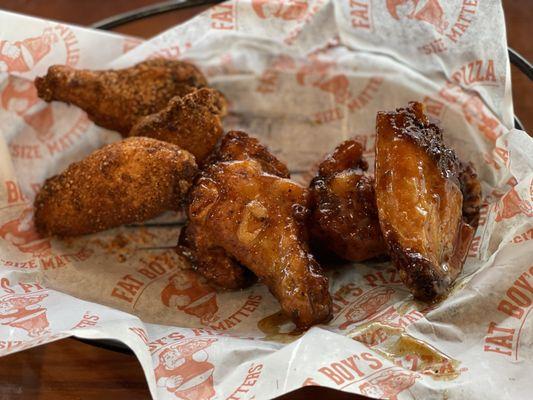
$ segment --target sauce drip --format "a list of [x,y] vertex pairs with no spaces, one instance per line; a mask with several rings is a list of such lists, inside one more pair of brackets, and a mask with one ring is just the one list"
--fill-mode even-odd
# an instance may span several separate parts
[[298,339],[304,333],[297,329],[291,321],[281,310],[260,320],[257,325],[260,330],[266,335],[263,340],[281,343],[290,343]]

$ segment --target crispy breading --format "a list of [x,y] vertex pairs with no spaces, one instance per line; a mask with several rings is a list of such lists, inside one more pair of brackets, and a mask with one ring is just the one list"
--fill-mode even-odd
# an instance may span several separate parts
[[[432,300],[446,292],[461,271],[473,232],[472,227],[463,220],[463,195],[461,191],[460,178],[462,167],[454,151],[443,144],[442,131],[425,116],[423,104],[412,102],[406,108],[398,109],[394,112],[380,112],[377,116],[376,173],[376,196],[380,225],[392,259],[403,281],[417,299]],[[476,184],[470,183],[468,187],[473,188]],[[469,173],[470,179],[475,179],[474,175]]]
[[220,115],[226,112],[226,102],[221,93],[216,90],[208,88],[202,88],[183,97],[176,97],[171,100],[166,107],[154,114],[141,118],[128,134],[132,136],[145,136],[176,144],[193,154],[200,165],[213,150],[223,132]]
[[130,223],[141,222],[152,218],[166,211],[179,209],[197,171],[193,155],[175,145],[153,139],[140,137],[126,139],[106,146],[94,152],[81,161],[72,164],[60,174],[47,179],[35,199],[35,225],[40,235],[75,236],[96,232]]
[[379,223],[374,190],[374,179],[366,173],[369,164],[363,159],[363,147],[356,140],[348,140],[340,144],[320,165],[318,175],[310,182],[310,214],[308,219],[311,239],[314,248],[323,253],[332,252],[344,259],[352,261],[361,261],[385,254],[386,249]]
[[183,96],[207,85],[205,77],[193,64],[182,61],[161,59],[154,59],[139,63],[127,69],[94,71],[90,70],[78,70],[68,66],[58,65],[51,66],[45,76],[35,78],[35,84],[39,97],[48,102],[55,100],[73,104],[86,111],[90,119],[100,126],[117,131],[125,137],[139,118],[157,112],[167,106],[168,102],[175,96]]

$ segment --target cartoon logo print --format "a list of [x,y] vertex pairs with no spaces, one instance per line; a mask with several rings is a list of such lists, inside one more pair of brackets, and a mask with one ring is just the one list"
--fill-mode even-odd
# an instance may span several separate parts
[[[533,207],[530,201],[521,199],[516,190],[513,187],[509,192],[502,197],[500,201],[496,206],[497,214],[495,220],[497,223],[505,219],[509,219],[519,214],[523,214],[528,217],[533,217]],[[530,188],[530,192],[531,198],[533,198],[533,182]]]
[[331,76],[330,73],[331,69],[335,67],[335,63],[322,61],[313,56],[310,63],[305,65],[297,72],[296,77],[297,82],[303,86],[309,85],[317,88],[334,96],[336,102],[342,104],[346,102],[351,97],[351,93],[349,91],[349,81],[345,74],[335,74]]
[[361,296],[345,310],[342,314],[346,320],[346,321],[339,326],[339,329],[344,330],[348,328],[351,325],[369,318],[370,317],[379,311],[382,306],[388,303],[395,291],[393,288],[378,287],[377,289],[371,290]]
[[0,96],[0,104],[6,110],[15,113],[25,121],[27,125],[31,126],[36,133],[39,140],[43,142],[52,138],[53,134],[52,128],[54,121],[52,107],[43,102],[38,98],[36,89],[34,85],[31,81],[16,77],[10,76],[6,86]]
[[420,375],[401,370],[393,370],[385,370],[377,376],[370,379],[359,387],[360,393],[369,397],[382,399],[397,400],[398,394],[412,386]]
[[33,218],[33,210],[32,206],[24,209],[18,217],[3,224],[0,228],[0,237],[9,242],[21,252],[24,253],[29,253],[36,257],[50,254],[51,250],[51,244],[49,239],[40,237],[35,228]]
[[196,338],[191,338],[164,349],[159,355],[159,363],[155,370],[156,381],[158,386],[162,387],[166,387],[167,391],[174,394],[177,399],[194,400],[198,399],[207,400],[211,399],[216,395],[213,385],[213,379],[214,365],[208,362],[208,354],[206,349],[214,343],[217,339],[206,338],[202,339]]
[[48,328],[49,324],[46,313],[46,309],[39,304],[49,294],[37,293],[23,295],[11,294],[0,297],[0,324],[25,330],[30,337],[36,337],[48,332]]
[[488,139],[492,142],[495,142],[498,137],[502,134],[502,127],[497,119],[489,115],[486,107],[478,96],[470,96],[462,105],[462,110],[466,120],[470,125],[474,126]]
[[161,299],[163,304],[168,307],[177,309],[195,317],[199,318],[202,324],[207,325],[218,320],[218,316],[216,314],[218,310],[218,306],[216,296],[216,291],[207,284],[201,280],[201,278],[192,271],[183,270],[169,277],[169,282],[161,293]]
[[47,55],[49,54],[54,44],[58,42],[58,35],[49,27],[44,29],[40,36],[27,38],[21,41],[9,42],[11,41],[0,41],[0,72],[25,72],[29,71]]
[[445,18],[444,12],[439,0],[387,0],[386,5],[389,12],[392,17],[397,20],[400,20],[404,18],[408,19],[421,21],[429,24],[435,28],[442,35],[449,25]]
[[231,54],[223,54],[210,66],[204,67],[203,71],[206,77],[211,77],[219,75],[235,75],[240,74],[240,69],[235,63],[232,58]]
[[252,0],[252,8],[260,19],[276,18],[288,21],[293,20],[300,20],[304,18],[308,11],[309,5],[307,0]]

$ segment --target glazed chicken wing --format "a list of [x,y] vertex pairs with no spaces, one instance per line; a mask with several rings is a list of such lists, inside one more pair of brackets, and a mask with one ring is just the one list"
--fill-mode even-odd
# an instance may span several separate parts
[[[178,248],[179,252],[191,259],[198,270],[212,283],[219,287],[227,289],[234,289],[245,288],[255,281],[255,276],[246,268],[229,258],[223,248],[209,249],[203,242],[205,238],[192,224],[183,229]],[[263,171],[270,174],[289,179],[289,172],[286,166],[274,156],[256,139],[240,131],[231,131],[223,136],[216,151],[212,153],[206,163],[211,164],[227,161],[247,160],[252,159],[260,163]],[[193,254],[202,254],[198,262]]]
[[[304,224],[307,212],[306,190],[290,180],[264,171],[266,149],[248,138],[242,133],[231,133],[222,144],[218,156],[224,161],[216,161],[203,171],[191,192],[188,207],[189,225],[183,230],[180,243],[188,247],[189,254],[198,271],[212,282],[220,284],[220,279],[224,282],[224,277],[217,276],[216,271],[221,275],[242,271],[241,278],[246,279],[244,265],[248,268],[267,285],[276,298],[280,301],[282,309],[301,329],[328,320],[331,315],[331,300],[328,290],[328,280],[322,273],[320,266],[309,252]],[[242,147],[256,153],[260,161],[244,151],[236,154],[238,160],[231,160],[231,152],[237,149],[239,141],[243,141]]]
[[284,178],[289,178],[290,174],[285,164],[280,161],[264,146],[256,139],[251,137],[244,132],[240,131],[230,131],[222,139],[218,149],[213,155],[213,161],[218,162],[252,159],[260,163],[264,172]]
[[347,140],[338,146],[333,153],[320,164],[318,174],[310,183],[310,207],[309,226],[311,241],[314,247],[321,250],[324,248],[334,253],[341,258],[352,261],[361,261],[385,254],[386,250],[379,223],[374,190],[374,179],[366,173],[368,165],[363,158],[363,147],[354,140]]
[[[376,176],[376,199],[381,228],[392,259],[400,274],[401,279],[419,300],[431,300],[447,291],[461,270],[474,229],[463,220],[464,203],[461,185],[473,199],[478,188],[473,170],[465,171],[454,152],[443,144],[441,129],[427,120],[422,104],[412,102],[408,107],[391,112],[380,112],[377,116]],[[474,199],[468,209],[473,215]],[[466,216],[471,221],[475,219],[474,215]],[[462,186],[460,179],[466,181]]]
[[213,150],[223,132],[220,116],[226,112],[226,102],[221,93],[213,89],[203,88],[182,97],[174,97],[165,108],[154,114],[141,118],[128,134],[132,136],[145,136],[176,144],[194,155],[198,163],[202,164],[205,159]]
[[90,119],[100,126],[117,131],[125,137],[139,118],[159,111],[164,108],[173,97],[185,95],[207,85],[204,75],[195,66],[187,62],[162,59],[155,59],[142,62],[127,69],[94,71],[88,70],[77,70],[67,66],[59,65],[51,66],[45,76],[36,78],[35,83],[39,97],[48,102],[55,100],[73,104],[86,111]]
[[178,209],[197,172],[194,156],[175,145],[153,139],[140,137],[128,139],[108,145],[96,151],[83,160],[72,164],[62,173],[46,180],[35,200],[35,225],[41,235],[74,236],[97,232],[124,224],[144,221],[154,217],[165,211]]

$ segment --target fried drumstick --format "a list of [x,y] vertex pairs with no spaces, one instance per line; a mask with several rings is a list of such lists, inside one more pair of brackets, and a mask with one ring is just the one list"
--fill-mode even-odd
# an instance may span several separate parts
[[226,102],[221,93],[214,89],[202,88],[183,97],[174,97],[165,108],[154,114],[141,118],[130,132],[128,136],[142,136],[154,138],[178,145],[195,156],[198,164],[202,164],[205,159],[214,149],[223,131],[220,117],[226,113]]
[[194,65],[181,61],[162,59],[154,59],[139,63],[132,67],[119,70],[104,70],[100,71],[82,70],[77,70],[67,66],[59,65],[52,65],[45,76],[35,78],[35,84],[39,97],[48,102],[55,100],[73,104],[86,111],[90,119],[100,126],[117,131],[125,137],[139,118],[157,112],[166,107],[169,101],[176,96],[183,96],[207,85],[205,77]]
[[[479,211],[480,185],[471,166],[467,168],[459,161],[453,150],[443,145],[441,129],[427,120],[422,103],[410,102],[407,108],[398,109],[394,112],[381,112],[377,115],[376,178],[376,199],[381,228],[392,260],[399,272],[402,280],[417,299],[429,301],[446,292],[461,271],[474,229],[467,222],[476,222]],[[465,191],[464,202],[461,187]]]
[[96,151],[83,160],[72,164],[60,174],[47,179],[35,199],[35,225],[40,235],[74,236],[97,232],[124,224],[146,221],[166,211],[178,209],[197,171],[193,155],[175,145],[153,139],[140,137],[126,139],[106,146]]
[[386,249],[379,223],[374,190],[374,179],[366,173],[368,165],[363,156],[363,149],[360,143],[354,140],[347,140],[339,145],[332,154],[320,164],[318,174],[310,183],[310,206],[309,227],[311,239],[313,246],[321,250],[325,248],[343,259],[354,261],[363,261],[386,253]]
[[[305,228],[307,195],[304,188],[286,178],[280,177],[276,172],[286,173],[286,168],[255,140],[240,132],[231,132],[223,140],[215,161],[202,172],[191,192],[187,211],[190,223],[182,232],[180,244],[187,247],[189,256],[199,272],[212,282],[228,287],[233,286],[224,281],[226,272],[237,275],[247,267],[265,283],[281,304],[282,309],[301,329],[330,319],[331,315],[331,300],[328,289],[328,280],[323,274],[320,266],[309,252]],[[216,274],[217,265],[224,274]]]

